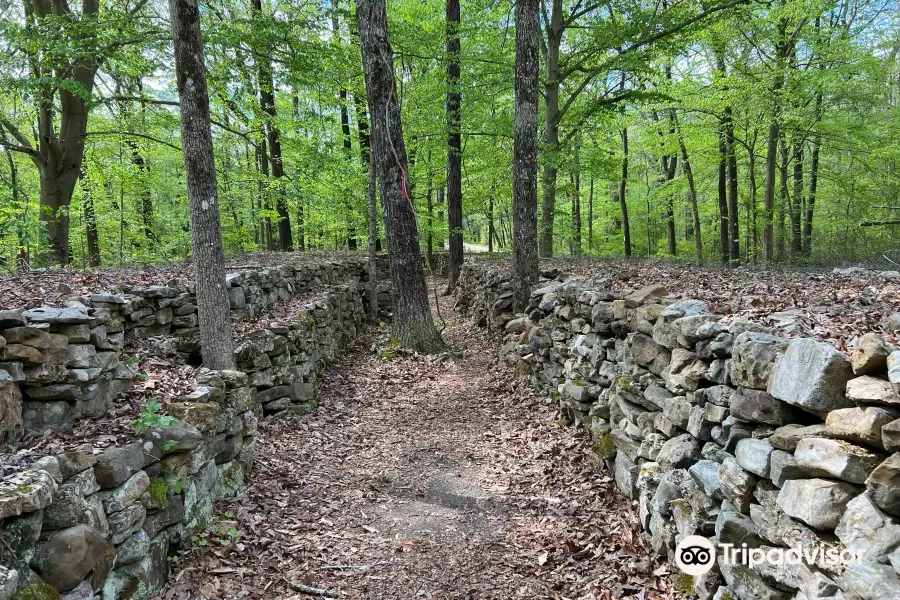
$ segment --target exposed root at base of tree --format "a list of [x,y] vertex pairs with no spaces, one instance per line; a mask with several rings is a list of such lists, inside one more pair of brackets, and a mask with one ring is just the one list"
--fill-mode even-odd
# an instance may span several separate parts
[[370,332],[326,370],[317,413],[303,417],[269,418],[261,426],[258,464],[240,497],[217,505],[218,518],[229,523],[209,526],[213,532],[233,527],[238,535],[220,537],[217,544],[191,550],[175,571],[164,599],[300,599],[291,583],[319,590],[340,590],[343,598],[374,600],[441,599],[569,599],[590,600],[675,598],[667,565],[657,563],[639,537],[637,519],[629,501],[616,491],[609,472],[594,465],[584,433],[561,425],[551,405],[511,378],[511,372],[497,361],[497,343],[450,308],[453,298],[442,298],[442,312],[449,320],[445,336],[455,355],[424,356],[393,347],[387,327]]

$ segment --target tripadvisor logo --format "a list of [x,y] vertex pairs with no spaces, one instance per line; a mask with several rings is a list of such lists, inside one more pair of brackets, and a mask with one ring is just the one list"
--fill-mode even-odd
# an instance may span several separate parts
[[[748,548],[746,544],[736,547],[732,544],[718,544],[723,563],[727,565],[742,565],[751,568],[766,563],[776,566],[808,564],[814,564],[825,567],[844,567],[853,563],[861,562],[861,555],[849,549],[824,546],[817,546],[810,548]],[[686,537],[675,548],[675,563],[682,572],[694,576],[705,574],[713,568],[717,555],[717,547],[705,537],[695,535]]]

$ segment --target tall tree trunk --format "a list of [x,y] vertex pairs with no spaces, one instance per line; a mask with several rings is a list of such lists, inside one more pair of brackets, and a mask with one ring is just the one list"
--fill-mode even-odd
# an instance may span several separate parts
[[581,220],[580,159],[580,151],[579,142],[576,138],[574,153],[572,180],[573,187],[572,206],[572,251],[575,256],[580,256],[582,252],[582,244],[581,235],[582,225]]
[[[515,102],[513,164],[513,259],[514,281],[514,311],[524,310],[527,305],[531,289],[538,279],[537,209],[537,131],[539,84],[539,52],[540,36],[539,5],[537,0],[518,0],[515,5],[516,34],[515,49]],[[552,248],[552,217],[551,213],[550,247]]]
[[703,260],[703,248],[698,204],[695,183],[693,173],[683,135],[676,116],[674,121],[677,129],[677,134],[683,165],[684,172],[688,183],[688,194],[690,203],[692,218],[692,226],[694,231],[695,253],[697,264],[702,264]]
[[92,185],[87,179],[86,173],[83,168],[80,179],[82,189],[83,217],[85,228],[85,234],[87,249],[87,260],[90,267],[99,267],[101,264],[101,256],[95,211]]
[[[347,90],[342,87],[339,91],[339,101],[342,145],[348,162],[352,160],[352,148],[347,101],[348,97]],[[350,198],[344,197],[344,208],[347,230],[347,248],[351,251],[357,250],[358,244],[353,212],[353,207]],[[340,38],[338,15],[338,0],[331,0],[333,41],[335,46],[339,46]]]
[[[279,247],[280,251],[289,251],[293,248],[292,231],[285,192],[278,180],[284,176],[280,138],[280,133],[277,123],[277,111],[274,94],[274,81],[270,58],[270,48],[257,48],[255,59],[258,69],[259,91],[259,99],[261,111],[266,115],[265,127],[272,177],[276,180],[275,201],[278,218],[277,227],[278,231]],[[263,22],[262,0],[251,0],[257,20]],[[268,245],[271,250],[273,245],[270,239]],[[271,225],[269,224],[269,236],[271,236]]]
[[389,39],[385,0],[357,0],[356,13],[369,109],[372,120],[372,159],[378,175],[388,248],[391,258],[391,271],[394,294],[394,335],[403,346],[424,352],[435,352],[444,349],[444,343],[433,323],[422,265],[415,214],[408,186],[408,167],[394,77],[393,54]]
[[[773,226],[777,170],[777,161],[778,145],[781,134],[780,122],[781,118],[781,105],[780,96],[784,81],[784,63],[789,52],[789,43],[786,37],[787,23],[786,19],[780,19],[778,25],[778,40],[776,70],[771,91],[771,96],[773,100],[772,117],[769,127],[767,146],[766,169],[766,175],[764,187],[764,262],[772,262],[774,258],[774,235]],[[783,0],[779,4],[785,5]]]
[[542,180],[543,193],[542,200],[540,242],[540,257],[549,257],[553,255],[553,240],[558,170],[557,163],[560,146],[559,129],[560,53],[564,29],[562,0],[552,0],[551,16],[547,29],[544,93],[545,111],[544,140],[544,162]]
[[[813,136],[810,163],[809,185],[806,209],[806,213],[804,219],[804,241],[803,245],[805,255],[810,256],[812,249],[812,245],[813,221],[818,182],[819,158],[822,137],[821,132],[817,131]],[[819,114],[821,111],[822,98],[821,94],[817,94],[816,102]]]
[[180,102],[181,132],[190,215],[201,347],[204,365],[213,370],[234,369],[232,329],[229,298],[226,288],[224,255],[221,235],[208,96],[199,10],[197,0],[169,0],[173,39],[176,79]]
[[630,234],[630,225],[626,195],[626,191],[628,176],[629,159],[628,138],[628,132],[627,127],[621,130],[620,135],[622,143],[623,157],[621,163],[621,173],[619,183],[618,195],[623,233],[623,243],[625,256],[630,258],[632,254],[632,250]]
[[588,225],[588,250],[590,254],[593,249],[593,207],[594,185],[593,177],[591,176],[589,180]]
[[378,321],[379,311],[377,292],[377,231],[376,227],[377,219],[376,177],[374,164],[370,161],[367,189],[368,209],[368,238],[367,242],[368,258],[370,317],[374,323]]
[[446,107],[448,132],[447,143],[447,199],[449,242],[448,285],[445,294],[451,293],[456,286],[463,260],[463,222],[461,176],[461,138],[460,133],[461,121],[460,64],[461,43],[460,38],[460,0],[446,0],[446,31],[447,77]]
[[738,182],[736,152],[736,147],[734,135],[734,124],[731,106],[726,106],[724,112],[724,128],[726,148],[727,188],[729,240],[729,264],[734,265],[740,264],[740,253],[738,195]]
[[791,244],[792,258],[797,258],[803,254],[802,235],[803,207],[804,184],[803,177],[803,141],[798,139],[793,142],[793,197],[791,201]]
[[493,254],[494,248],[494,239],[496,235],[494,211],[494,199],[493,195],[489,195],[488,216],[488,252]]
[[[365,103],[360,101],[358,95],[354,92],[353,97],[356,114],[361,163],[367,172],[371,171],[371,157],[369,123]],[[368,230],[370,234],[374,239],[375,251],[381,250],[377,234],[377,207],[376,192],[373,186],[374,179],[370,179],[367,189],[367,204],[371,206],[374,202],[375,210],[369,210],[366,220],[372,220],[368,224]],[[358,35],[354,35],[354,39],[358,40]]]
[[787,256],[787,237],[785,229],[785,215],[786,209],[790,200],[788,184],[788,169],[789,157],[784,133],[782,130],[779,140],[779,145],[780,163],[778,167],[779,175],[779,183],[780,201],[778,207],[778,242],[777,255],[780,260],[785,260]]
[[720,257],[722,264],[727,264],[729,259],[729,251],[730,247],[729,236],[728,201],[728,174],[727,147],[724,123],[720,120],[718,133],[719,143],[718,182],[717,192],[719,215],[719,241]]

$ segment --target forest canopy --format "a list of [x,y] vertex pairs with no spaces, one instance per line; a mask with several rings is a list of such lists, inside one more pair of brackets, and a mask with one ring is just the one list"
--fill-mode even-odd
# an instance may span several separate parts
[[[895,248],[898,235],[900,128],[900,34],[896,4],[883,0],[716,1],[549,0],[540,4],[538,231],[541,255],[670,256],[711,262],[820,264],[870,258]],[[191,256],[191,237],[168,6],[158,0],[29,0],[0,3],[0,256],[6,268],[71,264],[78,267],[171,261]],[[309,2],[303,0],[207,0],[200,2],[224,251],[361,249],[366,243],[370,129],[354,5],[344,0]],[[463,240],[479,249],[511,250],[513,237],[512,176],[516,23],[513,3],[461,0],[458,26],[443,1],[390,0],[387,11],[399,105],[409,165],[408,183],[424,250],[441,249],[456,229],[448,227],[448,134],[458,133]],[[448,92],[459,94],[458,121],[448,117]],[[448,76],[450,63],[459,62],[458,77]],[[458,53],[447,41],[458,33]]]

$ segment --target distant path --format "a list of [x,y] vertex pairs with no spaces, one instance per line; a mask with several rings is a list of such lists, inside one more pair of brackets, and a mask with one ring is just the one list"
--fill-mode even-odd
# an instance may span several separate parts
[[233,512],[242,545],[193,552],[172,576],[177,579],[164,596],[167,600],[194,598],[264,598],[268,600],[311,598],[290,589],[286,580],[343,592],[345,598],[381,600],[452,599],[603,599],[668,597],[667,579],[637,541],[636,518],[625,500],[615,490],[608,473],[592,467],[585,435],[558,425],[553,410],[511,379],[511,371],[497,363],[497,344],[455,312],[445,297],[441,313],[452,321],[444,334],[454,348],[465,352],[461,358],[438,360],[401,353],[392,359],[383,344],[372,347],[384,329],[364,338],[327,370],[317,414],[263,423],[257,464],[244,497],[218,505],[219,513]]

